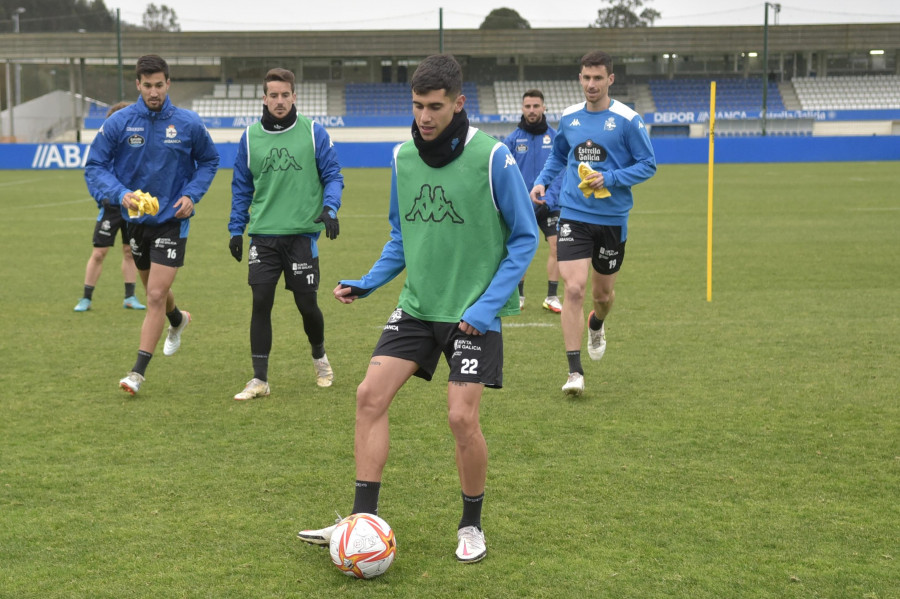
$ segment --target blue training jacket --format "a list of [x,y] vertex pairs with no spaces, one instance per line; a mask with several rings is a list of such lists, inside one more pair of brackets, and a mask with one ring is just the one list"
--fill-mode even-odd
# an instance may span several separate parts
[[174,106],[168,97],[159,112],[149,110],[140,96],[137,102],[114,113],[104,122],[90,146],[85,168],[85,177],[91,196],[109,199],[110,203],[120,205],[125,194],[139,189],[156,197],[159,203],[159,212],[155,215],[145,215],[136,219],[129,218],[127,209],[120,208],[127,221],[150,225],[156,225],[176,220],[174,203],[183,196],[188,196],[196,204],[208,190],[218,168],[219,156],[213,141],[198,115],[191,111]]
[[[530,192],[548,157],[552,151],[553,141],[557,134],[556,130],[549,126],[544,134],[531,134],[519,127],[506,137],[503,142],[513,155],[518,164],[527,188]],[[544,198],[550,211],[559,211],[559,202],[558,198],[564,174],[556,177],[547,189]],[[539,209],[539,204],[532,204],[535,211]]]

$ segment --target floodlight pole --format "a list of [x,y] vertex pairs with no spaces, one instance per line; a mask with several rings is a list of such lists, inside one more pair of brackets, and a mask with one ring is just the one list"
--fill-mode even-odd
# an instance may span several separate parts
[[122,53],[121,24],[120,13],[120,9],[116,8],[116,22],[117,44],[117,59],[118,81],[118,97],[120,102],[124,100],[123,74]]
[[776,18],[781,8],[781,4],[765,2],[763,62],[762,69],[762,102],[761,125],[761,135],[766,137],[767,109],[768,81],[768,21],[769,7],[773,8]]
[[443,54],[444,42],[443,16],[443,9],[439,7],[439,52]]
[[[15,99],[14,104],[21,104],[21,66],[17,61],[14,66],[15,80]],[[26,9],[22,7],[17,7],[11,16],[13,23],[13,33],[20,34],[20,15],[26,12]]]
[[14,106],[12,100],[13,97],[11,89],[11,73],[12,61],[8,59],[6,61],[5,78],[7,97],[7,106],[9,125],[9,137],[11,143],[15,141],[14,122]]

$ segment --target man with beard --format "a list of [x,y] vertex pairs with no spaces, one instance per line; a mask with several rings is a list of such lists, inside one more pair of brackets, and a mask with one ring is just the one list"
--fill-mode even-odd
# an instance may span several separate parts
[[138,59],[136,66],[136,88],[140,95],[136,102],[110,115],[92,142],[85,168],[85,178],[92,194],[119,205],[128,224],[128,235],[135,265],[146,292],[147,308],[141,331],[137,358],[131,371],[119,381],[120,388],[133,395],[139,392],[166,320],[169,324],[163,351],[166,356],[172,355],[180,348],[182,334],[191,320],[191,313],[177,307],[172,287],[179,269],[184,265],[187,240],[195,208],[211,185],[219,164],[219,155],[209,133],[196,113],[173,105],[168,93],[171,84],[168,63],[158,55],[145,55]]
[[262,119],[247,128],[240,141],[235,161],[232,188],[232,208],[228,229],[231,235],[229,246],[232,255],[239,263],[243,255],[243,235],[245,227],[251,239],[248,255],[248,280],[253,297],[250,331],[251,358],[254,376],[234,398],[239,401],[269,395],[268,366],[272,340],[271,314],[278,282],[284,272],[286,288],[292,291],[310,347],[317,385],[324,388],[333,385],[333,371],[325,352],[323,315],[316,301],[320,275],[317,241],[322,230],[329,239],[335,239],[340,231],[337,213],[341,205],[343,178],[332,141],[323,126],[297,113],[294,73],[286,69],[273,67],[265,76]]
[[[556,130],[549,126],[546,119],[543,93],[537,89],[530,89],[523,94],[522,105],[522,116],[517,129],[505,138],[504,142],[515,158],[521,172],[527,188],[531,189],[545,162],[552,149],[553,141],[557,134]],[[543,302],[543,308],[555,313],[561,313],[561,305],[558,294],[559,271],[557,261],[557,225],[559,217],[558,195],[562,177],[555,178],[548,188],[544,196],[533,201],[534,212],[537,223],[549,245],[549,254],[547,262],[548,289],[547,296]],[[520,309],[525,309],[524,279],[518,283]]]

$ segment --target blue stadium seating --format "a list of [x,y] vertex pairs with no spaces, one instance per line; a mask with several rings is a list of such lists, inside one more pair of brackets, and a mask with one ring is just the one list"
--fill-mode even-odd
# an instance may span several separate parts
[[[657,112],[705,111],[709,109],[711,79],[655,79],[648,82]],[[716,79],[716,111],[737,111],[758,112],[762,105],[762,82],[760,78],[738,79]],[[767,92],[767,111],[781,111],[786,110],[777,83],[769,82]]]
[[[348,83],[345,87],[345,98],[346,114],[354,116],[406,116],[411,114],[411,95],[409,83]],[[470,83],[463,86],[463,92],[466,97],[466,110],[471,116],[480,113],[476,84]]]

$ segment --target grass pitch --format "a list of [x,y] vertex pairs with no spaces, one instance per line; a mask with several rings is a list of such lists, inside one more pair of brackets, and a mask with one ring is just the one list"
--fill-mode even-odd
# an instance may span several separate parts
[[460,565],[452,558],[461,501],[446,413],[446,365],[430,384],[413,379],[391,407],[392,445],[382,493],[381,514],[397,532],[399,555],[388,574],[371,581],[351,581],[331,566],[327,553],[297,541],[296,530],[327,524],[352,506],[354,394],[378,335],[398,296],[401,279],[350,307],[329,298],[336,280],[363,275],[387,238],[388,170],[347,169],[340,238],[320,241],[327,351],[337,375],[332,389],[316,389],[309,351],[289,292],[276,297],[269,398],[241,403],[230,399],[252,375],[249,354],[250,295],[245,270],[227,251],[231,171],[220,172],[191,225],[186,264],[175,281],[176,302],[195,317],[176,356],[154,355],[142,393],[132,399],[116,386],[134,362],[143,313],[123,310],[118,246],[110,252],[89,313],[76,314],[96,211],[78,171],[0,171],[0,212],[3,216],[0,359],[0,597],[386,597],[847,598],[900,598],[900,399],[900,318],[897,313],[900,214],[894,165],[889,163],[720,165],[716,171],[713,302],[706,302],[706,166],[662,166],[654,179],[636,187],[627,251],[608,328],[609,349],[600,364],[585,358],[587,392],[575,400],[561,394],[567,368],[557,316],[543,310],[545,242],[527,275],[525,312],[505,322],[505,389],[484,392],[482,422],[491,455],[484,519],[490,555],[478,565]]

